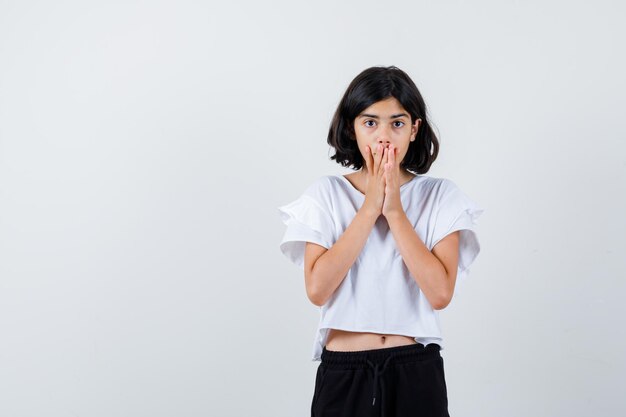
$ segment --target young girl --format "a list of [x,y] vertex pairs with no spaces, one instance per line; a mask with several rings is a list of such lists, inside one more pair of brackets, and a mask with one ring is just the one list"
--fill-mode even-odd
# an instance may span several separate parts
[[297,200],[278,208],[287,229],[279,247],[285,256],[303,269],[307,295],[311,302],[320,307],[321,315],[313,347],[313,361],[319,361],[311,407],[311,417],[338,416],[449,416],[442,350],[443,344],[438,313],[451,303],[456,282],[467,279],[470,265],[481,250],[475,232],[476,220],[484,210],[458,188],[451,180],[424,175],[438,155],[439,143],[428,121],[424,100],[410,77],[396,66],[367,68],[352,81],[337,107],[328,135],[328,143],[336,150],[331,159],[356,171],[347,175],[325,175],[313,182]]

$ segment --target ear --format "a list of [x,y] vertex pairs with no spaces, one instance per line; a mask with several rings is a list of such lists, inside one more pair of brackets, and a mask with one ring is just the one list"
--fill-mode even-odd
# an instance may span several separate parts
[[418,131],[421,124],[422,119],[416,119],[416,120],[411,130],[411,135],[415,140]]

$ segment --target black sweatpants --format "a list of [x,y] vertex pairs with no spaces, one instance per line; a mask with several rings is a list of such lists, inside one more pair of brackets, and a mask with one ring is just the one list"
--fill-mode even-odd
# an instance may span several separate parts
[[445,380],[443,359],[440,354],[440,345],[430,343],[425,347],[420,343],[408,345],[361,351],[330,351],[324,346],[317,372],[311,410],[311,417],[367,417],[371,416],[394,417],[449,417],[446,381]]

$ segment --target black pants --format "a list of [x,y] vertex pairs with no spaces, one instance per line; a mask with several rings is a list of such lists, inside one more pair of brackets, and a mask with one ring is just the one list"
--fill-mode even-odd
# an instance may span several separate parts
[[311,417],[367,417],[371,416],[400,417],[418,416],[423,417],[449,417],[446,381],[445,380],[443,359],[440,354],[440,345],[430,343],[425,347],[420,343],[408,345],[361,351],[330,351],[324,346],[317,372],[311,410]]

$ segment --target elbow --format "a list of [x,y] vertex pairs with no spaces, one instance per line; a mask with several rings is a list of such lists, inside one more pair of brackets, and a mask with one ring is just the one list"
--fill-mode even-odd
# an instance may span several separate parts
[[326,302],[326,300],[317,292],[311,291],[307,291],[307,296],[311,303],[319,307],[323,306]]
[[320,289],[314,284],[315,280],[311,280],[312,282],[306,287],[307,296],[310,302],[316,306],[321,307],[327,302],[326,298]]
[[321,299],[309,297],[310,302],[316,306],[318,307],[322,307],[325,303],[326,302],[321,301]]
[[447,285],[440,291],[438,295],[434,301],[431,305],[435,310],[442,310],[446,308],[450,303],[453,297],[455,281],[456,276],[450,279],[444,269],[444,277],[443,281],[445,281]]
[[315,270],[312,268],[305,273],[306,290],[307,296],[310,302],[316,306],[319,307],[323,306],[327,302],[330,295],[318,279],[319,271]]
[[446,308],[450,303],[452,298],[452,294],[451,292],[447,292],[447,293],[441,295],[431,304],[434,310],[442,310]]

